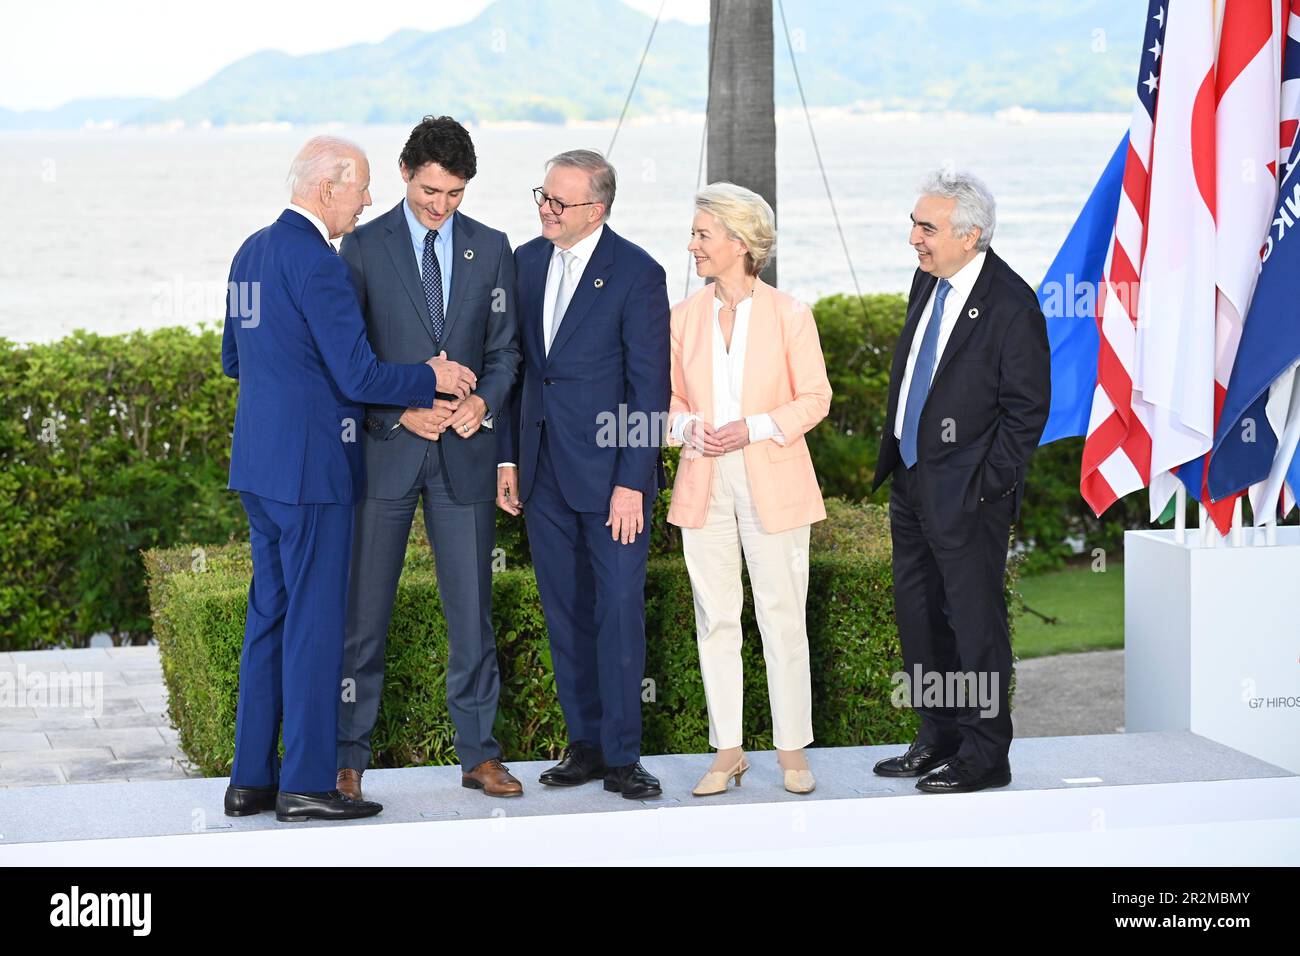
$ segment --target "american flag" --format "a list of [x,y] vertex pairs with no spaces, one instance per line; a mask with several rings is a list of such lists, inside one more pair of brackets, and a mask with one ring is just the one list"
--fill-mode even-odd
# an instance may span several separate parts
[[1146,486],[1150,480],[1151,438],[1142,408],[1133,404],[1133,370],[1135,361],[1139,281],[1145,250],[1151,158],[1167,12],[1163,0],[1150,0],[1129,134],[1129,146],[1114,234],[1105,269],[1105,281],[1096,297],[1096,316],[1099,332],[1098,375],[1083,453],[1080,489],[1084,498],[1098,516],[1121,496]]

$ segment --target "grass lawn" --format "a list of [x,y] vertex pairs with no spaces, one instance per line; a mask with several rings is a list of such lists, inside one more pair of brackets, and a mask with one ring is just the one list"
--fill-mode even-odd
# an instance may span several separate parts
[[1049,624],[1036,615],[1021,609],[1016,621],[1012,650],[1022,659],[1072,652],[1123,648],[1123,564],[1110,562],[1105,572],[1093,572],[1090,564],[1020,579],[1018,587],[1023,603],[1044,615],[1056,618],[1058,623]]

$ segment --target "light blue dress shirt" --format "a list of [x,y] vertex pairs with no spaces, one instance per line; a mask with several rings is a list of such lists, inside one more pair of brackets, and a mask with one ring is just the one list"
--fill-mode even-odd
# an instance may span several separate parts
[[[438,237],[435,241],[435,251],[442,279],[443,303],[444,317],[448,312],[452,274],[454,265],[453,248],[453,225],[456,213],[452,213],[437,231]],[[404,197],[402,205],[412,240],[417,266],[423,279],[423,255],[426,236],[430,230],[419,221]]]
[[[443,303],[444,317],[448,316],[451,283],[454,260],[453,254],[454,250],[453,243],[455,212],[438,228],[434,248],[442,279]],[[423,279],[423,254],[426,236],[431,231],[418,220],[404,197],[402,206],[410,234],[418,268]],[[489,429],[493,428],[493,417],[490,408],[482,423],[482,427]]]

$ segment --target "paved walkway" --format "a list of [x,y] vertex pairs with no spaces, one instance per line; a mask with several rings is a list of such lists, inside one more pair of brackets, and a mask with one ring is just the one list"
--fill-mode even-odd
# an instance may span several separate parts
[[[188,768],[166,715],[166,695],[156,646],[0,653],[0,787],[171,779],[198,775]],[[1123,651],[1106,651],[1056,656],[1020,662],[1017,669],[1017,688],[1013,716],[1016,738],[1114,733],[1123,729]]]
[[0,787],[170,779],[198,775],[188,771],[166,714],[166,695],[156,646],[0,653]]

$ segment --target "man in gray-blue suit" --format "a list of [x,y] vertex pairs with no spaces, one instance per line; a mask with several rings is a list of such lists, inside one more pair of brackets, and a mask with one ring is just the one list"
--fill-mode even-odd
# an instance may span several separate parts
[[456,211],[476,170],[476,155],[468,132],[452,118],[427,116],[413,130],[399,158],[407,195],[394,209],[349,234],[341,247],[364,311],[370,345],[382,360],[399,362],[432,353],[453,356],[477,375],[477,389],[463,400],[441,394],[433,408],[367,406],[365,430],[366,497],[358,507],[350,579],[338,752],[338,789],[361,798],[361,776],[370,761],[370,743],[383,693],[387,633],[416,504],[421,501],[448,631],[447,698],[464,785],[494,796],[518,796],[523,787],[501,762],[501,749],[493,734],[500,685],[491,615],[491,577],[498,451],[492,418],[508,401],[521,358],[518,340],[512,251],[507,236]]

